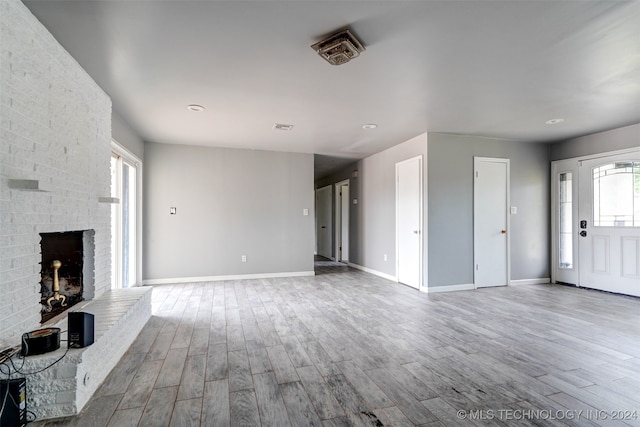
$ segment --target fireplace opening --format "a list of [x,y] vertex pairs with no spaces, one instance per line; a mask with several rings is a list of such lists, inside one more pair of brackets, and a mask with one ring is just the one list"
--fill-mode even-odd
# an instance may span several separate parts
[[93,249],[93,230],[85,230],[55,233],[41,233],[41,289],[40,293],[41,313],[41,323],[44,323],[82,301],[86,298],[86,283],[92,283],[93,264],[92,260],[88,260],[88,255],[92,257]]

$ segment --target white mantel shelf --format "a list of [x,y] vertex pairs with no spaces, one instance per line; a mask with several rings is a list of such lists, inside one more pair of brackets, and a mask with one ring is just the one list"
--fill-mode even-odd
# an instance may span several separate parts
[[120,199],[119,198],[111,197],[99,197],[98,200],[99,203],[115,204],[119,204],[120,203]]
[[48,192],[52,190],[43,186],[39,180],[19,179],[8,179],[8,185],[10,189],[25,191],[42,192]]

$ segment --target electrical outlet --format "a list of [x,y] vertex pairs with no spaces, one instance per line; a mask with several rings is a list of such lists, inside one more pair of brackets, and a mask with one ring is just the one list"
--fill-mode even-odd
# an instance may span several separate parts
[[243,262],[247,262],[247,257],[246,255],[242,255],[241,257],[241,261]]
[[175,207],[170,207],[170,214],[172,215],[176,215],[177,211],[177,208]]
[[383,257],[384,261],[388,261],[388,257],[387,254],[384,254]]

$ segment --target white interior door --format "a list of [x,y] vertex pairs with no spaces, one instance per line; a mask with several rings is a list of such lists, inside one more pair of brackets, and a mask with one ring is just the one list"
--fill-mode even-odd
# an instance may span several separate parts
[[419,289],[422,284],[422,156],[420,156],[396,164],[397,224],[397,269],[399,282]]
[[636,152],[582,161],[580,166],[579,189],[579,280],[581,286],[630,295],[640,296],[640,152]]
[[332,240],[331,235],[332,231],[332,189],[330,185],[316,190],[316,253],[327,258],[332,258],[331,248],[332,244]]
[[552,228],[553,241],[552,252],[552,281],[575,285],[579,285],[578,264],[578,178],[579,174],[578,161],[574,159],[552,162],[552,209],[553,213]]
[[474,161],[474,244],[474,281],[476,288],[492,286],[503,286],[508,284],[509,276],[509,241],[508,236],[509,218],[508,214],[509,198],[509,159],[484,158],[476,157]]

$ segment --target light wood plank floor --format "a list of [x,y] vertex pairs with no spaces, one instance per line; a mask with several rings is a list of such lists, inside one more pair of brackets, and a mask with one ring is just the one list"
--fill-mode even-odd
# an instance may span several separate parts
[[42,426],[267,426],[559,425],[640,425],[640,306],[640,299],[556,285],[528,285],[429,295],[335,263],[320,263],[316,277],[252,280],[157,286],[153,289],[153,316],[128,352],[78,417],[35,424]]

